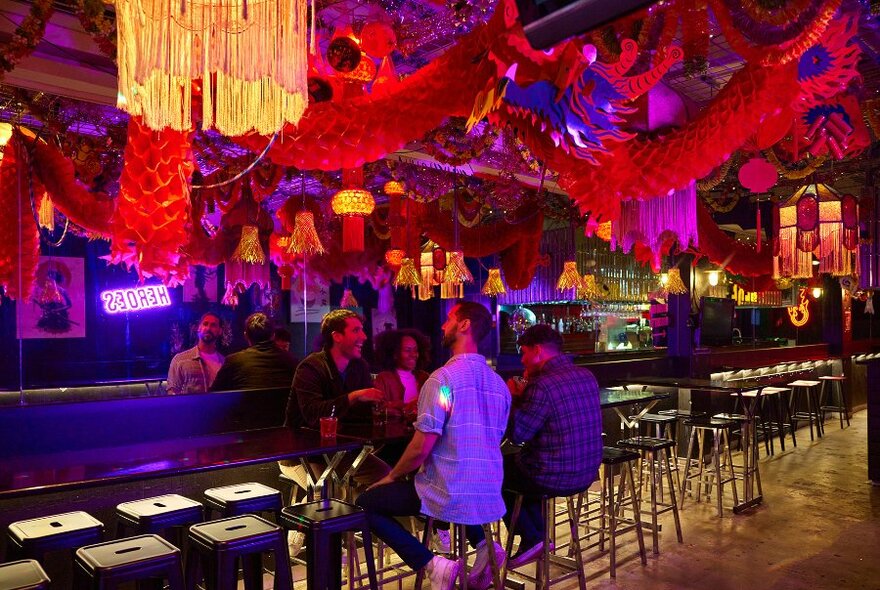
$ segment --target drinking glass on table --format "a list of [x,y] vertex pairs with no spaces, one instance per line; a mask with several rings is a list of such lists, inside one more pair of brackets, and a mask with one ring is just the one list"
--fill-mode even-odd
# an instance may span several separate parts
[[320,418],[320,433],[322,438],[335,438],[337,434],[337,418],[335,415],[335,407],[330,416]]

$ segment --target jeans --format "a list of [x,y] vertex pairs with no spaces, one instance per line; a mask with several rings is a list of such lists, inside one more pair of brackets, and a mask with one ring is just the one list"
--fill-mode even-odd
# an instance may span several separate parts
[[[355,503],[366,510],[371,531],[384,541],[413,571],[418,571],[430,562],[435,555],[396,520],[396,516],[417,516],[421,514],[421,501],[418,495],[413,481],[397,481],[362,493]],[[473,548],[485,538],[482,527],[477,525],[467,525],[466,530],[467,540]]]

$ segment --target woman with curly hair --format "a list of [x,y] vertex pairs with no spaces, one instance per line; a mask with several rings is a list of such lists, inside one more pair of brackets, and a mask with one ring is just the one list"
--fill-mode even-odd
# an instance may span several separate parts
[[389,412],[406,415],[414,415],[417,407],[419,391],[429,375],[425,370],[429,364],[430,340],[416,329],[399,329],[387,331],[376,335],[375,344],[377,361],[383,370],[377,375],[374,385],[384,393]]

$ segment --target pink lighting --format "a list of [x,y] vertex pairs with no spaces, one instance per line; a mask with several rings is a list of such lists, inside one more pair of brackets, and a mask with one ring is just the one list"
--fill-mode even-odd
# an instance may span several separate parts
[[149,285],[130,289],[116,289],[104,291],[100,295],[105,313],[112,314],[171,306],[171,302],[167,287],[163,285]]

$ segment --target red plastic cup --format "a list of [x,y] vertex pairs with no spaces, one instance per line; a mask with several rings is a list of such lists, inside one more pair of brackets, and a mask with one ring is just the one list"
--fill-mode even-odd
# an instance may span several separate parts
[[337,433],[337,417],[320,417],[320,433],[322,438],[335,438]]

